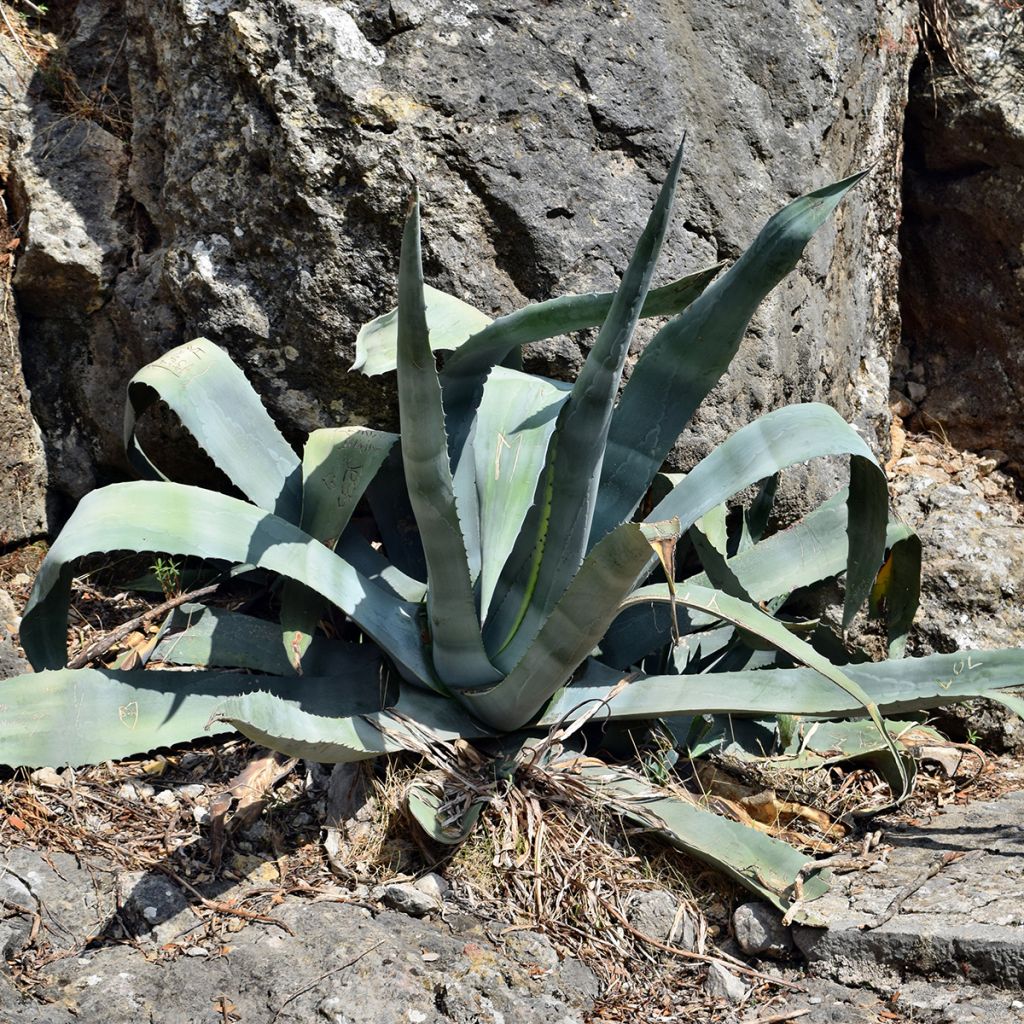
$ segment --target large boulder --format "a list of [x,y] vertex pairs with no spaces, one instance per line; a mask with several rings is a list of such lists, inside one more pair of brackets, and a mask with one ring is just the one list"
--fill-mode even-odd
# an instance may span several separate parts
[[[357,328],[394,301],[399,227],[413,178],[425,197],[425,260],[428,280],[495,315],[556,293],[614,287],[680,137],[687,131],[687,154],[677,211],[660,269],[663,279],[739,254],[769,214],[798,194],[869,165],[874,171],[813,242],[800,269],[767,302],[731,370],[673,455],[678,466],[690,464],[735,428],[771,408],[794,401],[825,400],[862,426],[879,449],[886,443],[888,355],[898,331],[896,289],[902,114],[915,43],[912,3],[709,5],[670,0],[641,5],[451,0],[251,0],[244,2],[80,0],[62,26],[61,67],[94,102],[72,105],[45,62],[30,84],[30,103],[10,136],[12,193],[28,231],[18,275],[26,367],[51,453],[51,485],[72,500],[122,468],[119,397],[135,368],[186,338],[204,334],[231,350],[291,437],[327,423],[394,423],[393,381],[347,375]],[[534,365],[563,376],[579,366],[588,339],[571,338],[537,346]]]
[[947,54],[937,53],[916,79],[908,109],[905,268],[902,286],[905,323],[907,395],[920,406],[914,426],[943,431],[957,445],[977,451],[995,450],[1007,453],[1010,470],[1024,474],[1024,352],[1019,341],[1024,330],[1024,209],[1020,201],[1024,183],[1024,26],[1015,5],[986,3],[982,0],[949,0],[950,16],[941,37]]

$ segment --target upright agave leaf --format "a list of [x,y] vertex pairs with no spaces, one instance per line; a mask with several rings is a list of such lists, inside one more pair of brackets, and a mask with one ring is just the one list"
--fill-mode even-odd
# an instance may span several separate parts
[[772,217],[743,256],[680,315],[663,328],[645,348],[623,392],[611,426],[596,513],[590,539],[591,545],[617,524],[630,518],[671,448],[696,409],[726,371],[760,302],[795,266],[809,240],[850,189],[863,177],[863,172],[803,196]]
[[534,541],[542,552],[536,575],[516,582],[511,589],[513,601],[504,600],[505,609],[510,609],[518,595],[521,610],[509,628],[522,633],[512,646],[521,651],[541,626],[583,561],[597,498],[606,442],[624,362],[652,278],[669,221],[684,149],[680,146],[603,325],[561,413],[551,451],[551,486],[543,521],[543,534]]
[[528,513],[535,501],[538,481],[544,477],[549,445],[560,411],[569,397],[567,385],[497,366],[490,373],[477,414],[472,450],[479,507],[482,566],[480,581],[480,605],[485,618],[500,575],[521,533]]
[[481,720],[503,731],[511,731],[526,725],[554,693],[565,683],[596,645],[616,613],[616,602],[625,598],[643,572],[652,543],[674,536],[678,528],[675,522],[654,524],[624,524],[605,538],[589,555],[533,641],[515,661],[499,662],[507,673],[498,685],[462,694],[466,706]]
[[496,682],[500,677],[489,661],[484,649],[474,598],[469,563],[449,459],[440,387],[429,342],[424,306],[420,244],[419,199],[414,201],[404,229],[399,276],[398,337],[398,377],[402,452],[409,495],[421,535],[428,571],[428,613],[434,665],[445,684],[456,689]]

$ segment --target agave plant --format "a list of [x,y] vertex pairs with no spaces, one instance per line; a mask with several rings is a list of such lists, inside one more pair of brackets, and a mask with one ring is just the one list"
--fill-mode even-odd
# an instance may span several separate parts
[[[700,403],[725,372],[761,299],[794,267],[808,241],[862,175],[821,188],[792,202],[768,221],[746,253],[723,274],[720,266],[650,289],[680,170],[680,149],[616,292],[554,298],[493,321],[461,301],[423,285],[419,201],[413,198],[402,241],[397,308],[367,325],[359,334],[357,368],[367,373],[397,372],[401,436],[358,426],[316,430],[298,456],[283,438],[242,373],[219,347],[202,338],[179,347],[142,369],[129,384],[124,443],[142,481],[104,487],[83,499],[41,567],[22,625],[21,641],[37,672],[0,683],[2,759],[20,765],[96,762],[193,739],[218,722],[275,749],[324,762],[347,762],[461,737],[507,750],[592,715],[638,727],[651,722],[691,755],[724,742],[721,715],[742,718],[794,763],[827,762],[827,748],[809,744],[814,728],[882,761],[896,803],[910,788],[908,760],[887,717],[982,695],[997,696],[1024,677],[1024,651],[988,652],[901,660],[916,601],[921,548],[912,532],[889,519],[885,477],[866,442],[834,410],[816,403],[779,409],[742,428],[682,478],[661,474],[662,461]],[[280,578],[277,622],[212,607],[179,609],[169,617],[152,662],[194,666],[194,671],[67,669],[66,621],[75,560],[112,550],[161,553]],[[787,845],[589,758],[578,762],[580,778],[627,814],[726,870],[779,907],[788,907],[807,859]],[[791,592],[840,574],[845,579],[844,628],[868,599],[886,611],[890,660],[854,664],[833,632],[785,613]],[[168,481],[135,435],[136,418],[159,399],[167,404],[243,497]],[[794,463],[836,455],[850,457],[849,487],[788,529],[768,537],[766,526],[777,474]],[[589,327],[600,327],[578,379],[571,385],[523,372],[518,356],[525,343]],[[640,317],[671,317],[644,348],[620,394],[624,362]],[[415,813],[438,839],[463,835],[432,818],[438,803],[425,787],[415,796]],[[359,629],[358,644],[329,639],[317,626],[332,608]],[[702,574],[677,581],[676,543],[685,538],[700,559]],[[759,493],[730,532],[724,503],[756,484]],[[352,521],[358,507],[373,509],[374,533]],[[814,878],[803,887],[804,898],[825,888]],[[849,728],[823,723],[862,718]]]

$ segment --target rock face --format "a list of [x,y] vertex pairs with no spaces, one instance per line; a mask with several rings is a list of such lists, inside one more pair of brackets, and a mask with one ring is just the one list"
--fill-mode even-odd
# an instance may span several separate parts
[[905,259],[902,289],[906,339],[911,364],[918,364],[920,425],[928,428],[940,424],[954,444],[978,451],[1001,448],[1010,458],[1011,469],[1020,474],[1024,465],[1024,361],[1019,342],[1024,326],[1024,258],[1020,245],[1024,224],[1020,198],[1024,183],[1024,79],[1024,30],[1017,10],[976,0],[953,0],[948,32],[954,68],[941,59],[917,76],[908,110],[906,216],[903,244]]
[[[12,286],[13,272],[18,249],[22,242],[16,222],[12,225],[9,210],[10,199],[4,186],[9,174],[0,146],[0,297],[0,452],[0,546],[22,542],[42,534],[46,528],[47,463],[40,431],[32,415],[20,353],[17,308]],[[5,37],[0,43],[0,52],[8,61],[0,60],[0,84],[8,97],[19,83],[10,60],[13,43]]]
[[[91,102],[72,104],[50,55],[29,83],[29,97],[8,141],[11,204],[28,229],[16,277],[27,372],[50,453],[51,486],[71,500],[120,470],[120,396],[133,370],[180,341],[202,334],[229,348],[293,438],[314,427],[345,422],[393,423],[392,383],[346,375],[358,326],[393,303],[400,221],[414,176],[425,199],[425,263],[429,281],[495,315],[555,293],[612,287],[621,273],[682,131],[689,134],[677,212],[660,271],[665,278],[738,255],[768,215],[795,195],[869,165],[875,170],[812,244],[801,269],[768,301],[732,369],[675,453],[676,464],[689,464],[738,426],[778,404],[822,398],[856,421],[883,447],[889,352],[898,328],[895,300],[902,108],[913,53],[912,5],[893,0],[825,6],[776,0],[751,9],[668,0],[636,6],[597,0],[562,8],[536,0],[497,3],[462,0],[251,0],[244,2],[80,0],[62,24],[61,68]],[[545,343],[530,355],[536,367],[567,374],[580,364],[586,338]]]

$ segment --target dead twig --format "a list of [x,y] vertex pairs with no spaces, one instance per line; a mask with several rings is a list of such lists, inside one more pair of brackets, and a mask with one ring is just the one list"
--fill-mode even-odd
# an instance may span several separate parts
[[872,921],[863,923],[859,926],[860,930],[871,930],[879,927],[894,917],[908,898],[914,894],[929,880],[940,872],[944,867],[961,859],[966,855],[967,851],[951,851],[944,854],[932,862],[927,869],[901,889],[893,899],[885,910]]
[[215,583],[179,595],[166,601],[127,621],[105,636],[95,641],[68,661],[68,668],[75,669],[82,668],[103,655],[112,647],[151,619],[158,617],[187,602],[209,596],[217,590],[220,584]]
[[810,1014],[810,1008],[805,1008],[801,1009],[786,1011],[768,1016],[754,1018],[752,1024],[782,1024]]
[[801,986],[754,970],[739,963],[730,957],[728,965],[725,958],[690,951],[657,940],[633,927],[624,916],[611,904],[603,899],[599,901],[608,913],[615,918],[622,927],[644,943],[685,959],[689,959],[707,963],[716,963],[728,969],[768,983],[798,991],[804,991]]

